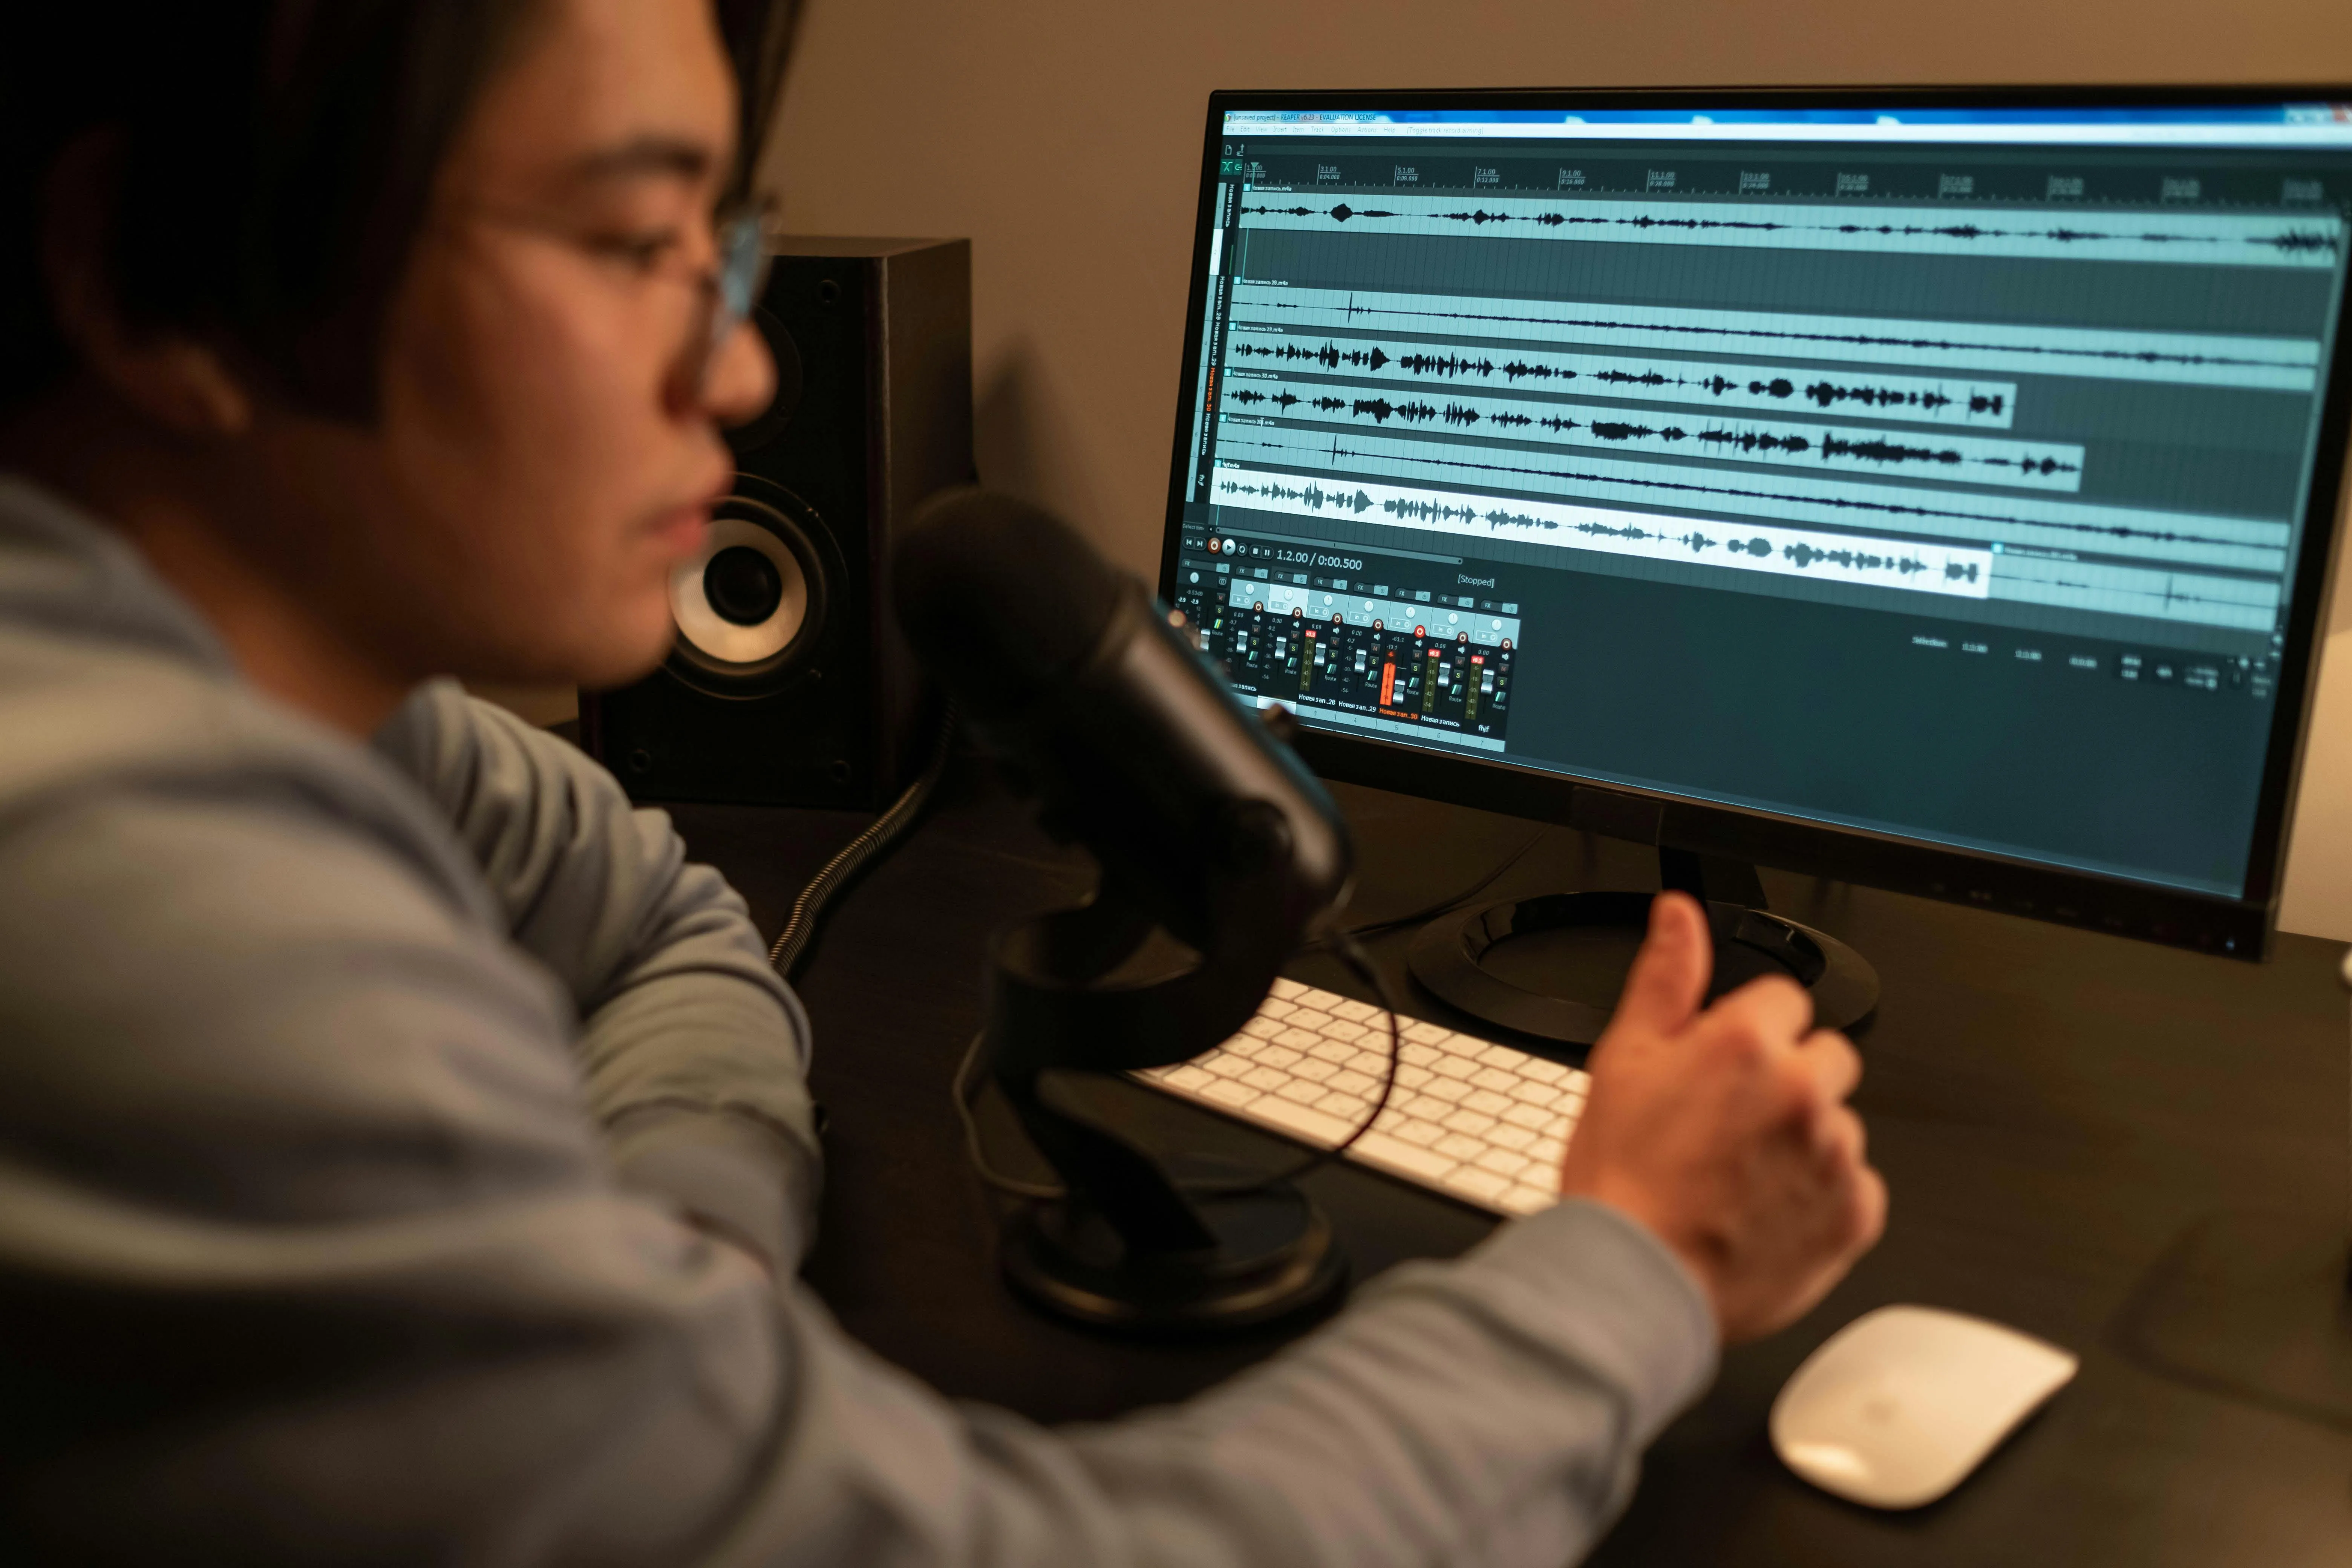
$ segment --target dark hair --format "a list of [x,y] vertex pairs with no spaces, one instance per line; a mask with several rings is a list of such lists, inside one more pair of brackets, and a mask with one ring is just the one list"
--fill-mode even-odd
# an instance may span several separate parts
[[[230,342],[284,394],[322,411],[362,419],[373,414],[383,315],[404,268],[441,161],[476,99],[541,0],[8,0],[0,35],[0,413],[42,395],[72,370],[71,352],[57,331],[39,255],[43,188],[67,148],[95,132],[112,132],[114,195],[106,263],[114,299],[131,325],[210,332]],[[782,71],[796,7],[787,0],[719,0],[718,10],[744,87],[747,168]]]

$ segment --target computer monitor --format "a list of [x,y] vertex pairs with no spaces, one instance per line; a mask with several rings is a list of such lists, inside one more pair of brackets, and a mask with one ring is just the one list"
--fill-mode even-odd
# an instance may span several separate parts
[[1217,94],[1211,100],[1161,587],[1244,700],[1294,710],[1308,761],[1328,775],[1757,862],[2255,959],[2267,946],[2316,653],[2348,416],[2342,321],[2352,184],[2352,89],[1908,90]]

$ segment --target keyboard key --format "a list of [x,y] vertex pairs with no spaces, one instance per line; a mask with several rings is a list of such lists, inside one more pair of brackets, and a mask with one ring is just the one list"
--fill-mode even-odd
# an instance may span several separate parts
[[1291,1070],[1297,1079],[1318,1084],[1323,1083],[1340,1074],[1341,1068],[1328,1060],[1310,1058],[1300,1059]]
[[[1321,1026],[1319,1032],[1330,1038],[1351,1043],[1364,1038],[1376,1032],[1362,1024],[1340,1018],[1335,1018],[1329,1022]],[[1385,1036],[1385,1028],[1378,1032]]]
[[1487,1146],[1479,1139],[1455,1131],[1449,1131],[1432,1146],[1438,1153],[1450,1156],[1455,1160],[1473,1160],[1486,1151]]
[[1469,1081],[1480,1089],[1508,1094],[1521,1086],[1521,1080],[1514,1075],[1493,1067],[1486,1067],[1475,1073]]
[[1486,1089],[1476,1089],[1466,1095],[1461,1103],[1467,1110],[1476,1111],[1491,1117],[1499,1117],[1503,1111],[1513,1107],[1514,1102],[1500,1095]]
[[1552,1105],[1562,1097],[1562,1091],[1556,1086],[1523,1079],[1507,1092],[1514,1099],[1528,1104],[1541,1107]]
[[1479,1168],[1494,1172],[1499,1174],[1515,1177],[1530,1163],[1525,1155],[1505,1148],[1490,1148],[1473,1163]]
[[1489,1045],[1480,1047],[1475,1042],[1465,1041],[1466,1053],[1482,1064],[1512,1071],[1516,1075],[1520,1068],[1532,1058],[1526,1053],[1500,1045]]
[[1271,1092],[1297,1080],[1292,1076],[1273,1068],[1255,1065],[1240,1078],[1241,1082],[1262,1092]]
[[1377,1092],[1380,1086],[1380,1080],[1364,1073],[1344,1069],[1328,1080],[1328,1086],[1334,1090],[1360,1096]]
[[1254,1055],[1254,1059],[1261,1065],[1280,1068],[1287,1068],[1302,1059],[1302,1054],[1288,1047],[1272,1044],[1264,1044]]
[[1447,1056],[1432,1064],[1433,1071],[1443,1077],[1467,1081],[1478,1069],[1475,1064],[1462,1058]]
[[1404,1034],[1408,1039],[1432,1047],[1444,1047],[1456,1037],[1454,1032],[1421,1020],[1401,1021],[1404,1022]]
[[1319,1059],[1343,1066],[1352,1059],[1357,1053],[1352,1047],[1345,1043],[1327,1038],[1318,1037],[1308,1052]]
[[1424,1086],[1423,1094],[1451,1103],[1458,1103],[1474,1091],[1465,1083],[1450,1078],[1435,1077]]
[[1370,1112],[1371,1103],[1368,1099],[1342,1092],[1331,1092],[1312,1102],[1324,1112],[1348,1121],[1352,1127]]
[[[1319,1085],[1302,1079],[1289,1079],[1283,1081],[1277,1086],[1258,1086],[1271,1087],[1272,1091],[1287,1100],[1302,1104],[1313,1104],[1323,1098],[1324,1091]],[[1255,1082],[1254,1079],[1244,1081]]]
[[1218,1080],[1213,1074],[1194,1064],[1183,1064],[1167,1071],[1161,1080],[1182,1089],[1197,1090]]
[[1406,1120],[1394,1129],[1394,1136],[1414,1144],[1423,1146],[1433,1145],[1445,1135],[1444,1129],[1430,1121],[1414,1117]]
[[1538,1140],[1538,1133],[1525,1127],[1505,1124],[1493,1129],[1487,1136],[1490,1142],[1501,1148],[1529,1152]]
[[1322,1043],[1319,1036],[1308,1030],[1294,1026],[1286,1026],[1281,1033],[1272,1037],[1275,1042],[1303,1052],[1312,1052],[1317,1046]]
[[1531,1057],[1521,1069],[1524,1076],[1535,1081],[1556,1085],[1574,1070],[1562,1064],[1544,1058]]
[[1361,1023],[1376,1016],[1384,1016],[1382,1010],[1359,1001],[1349,999],[1337,1002],[1328,1008],[1334,1016],[1354,1022]]
[[1206,1088],[1203,1092],[1207,1097],[1225,1105],[1236,1107],[1252,1105],[1264,1097],[1257,1091],[1231,1079],[1220,1079]]
[[1243,1028],[1242,1034],[1262,1040],[1270,1040],[1284,1031],[1286,1026],[1274,1017],[1263,1015],[1252,1018]]
[[1252,1116],[1275,1127],[1325,1147],[1332,1146],[1353,1131],[1352,1125],[1316,1110],[1275,1097],[1267,1097],[1250,1108]]
[[1310,988],[1300,983],[1279,977],[1272,982],[1271,994],[1276,998],[1286,1001],[1293,1001],[1309,992]]
[[1560,1119],[1553,1112],[1539,1107],[1517,1103],[1514,1103],[1498,1114],[1505,1122],[1538,1131],[1548,1131]]
[[1429,1181],[1437,1181],[1455,1168],[1456,1162],[1417,1144],[1375,1131],[1366,1133],[1354,1147],[1354,1151],[1371,1160]]
[[1426,1068],[1441,1059],[1444,1054],[1435,1046],[1418,1040],[1408,1027],[1400,1053],[1402,1061],[1418,1068]]
[[1207,1070],[1223,1078],[1237,1079],[1253,1070],[1255,1064],[1230,1053],[1221,1053],[1212,1058],[1204,1058],[1202,1064]]
[[1485,1136],[1496,1123],[1496,1118],[1467,1109],[1457,1110],[1444,1120],[1443,1124],[1454,1132],[1483,1140]]

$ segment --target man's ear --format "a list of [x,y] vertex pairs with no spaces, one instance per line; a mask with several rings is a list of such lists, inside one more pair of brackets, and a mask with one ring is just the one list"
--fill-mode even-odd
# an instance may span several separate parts
[[245,432],[252,422],[254,402],[216,349],[182,332],[142,332],[125,323],[114,297],[106,260],[114,198],[120,188],[120,137],[110,132],[95,132],[70,143],[51,171],[42,195],[42,260],[58,328],[89,375],[115,395],[169,429],[185,436],[233,436]]

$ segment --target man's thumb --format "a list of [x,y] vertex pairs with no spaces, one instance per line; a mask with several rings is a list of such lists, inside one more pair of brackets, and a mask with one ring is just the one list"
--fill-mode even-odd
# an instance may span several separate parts
[[1711,976],[1711,942],[1706,919],[1697,902],[1684,892],[1662,892],[1653,902],[1647,937],[1630,971],[1612,1026],[1669,1033],[1680,1030],[1698,1011]]

